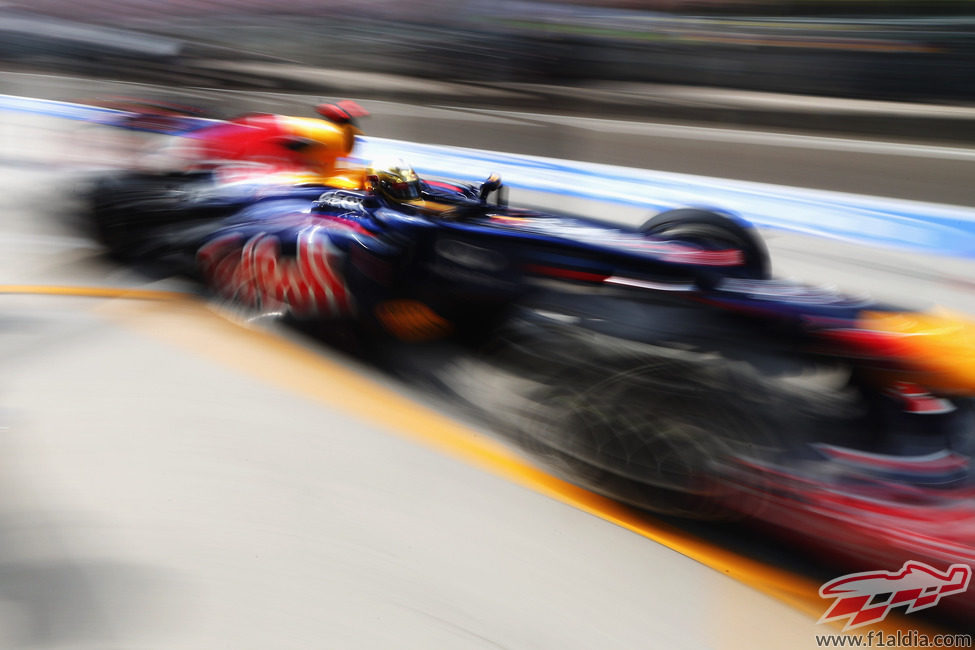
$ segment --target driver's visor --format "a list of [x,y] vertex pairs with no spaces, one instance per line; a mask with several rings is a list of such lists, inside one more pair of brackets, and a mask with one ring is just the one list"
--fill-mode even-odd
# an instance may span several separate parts
[[415,199],[420,197],[419,186],[417,182],[395,182],[390,184],[390,191],[393,196],[402,199]]

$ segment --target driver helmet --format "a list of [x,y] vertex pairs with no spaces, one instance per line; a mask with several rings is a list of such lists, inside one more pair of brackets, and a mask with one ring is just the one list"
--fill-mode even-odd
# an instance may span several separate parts
[[374,190],[379,192],[391,199],[397,201],[407,201],[419,199],[421,195],[419,178],[413,169],[402,160],[383,160],[374,162],[368,171],[368,175]]

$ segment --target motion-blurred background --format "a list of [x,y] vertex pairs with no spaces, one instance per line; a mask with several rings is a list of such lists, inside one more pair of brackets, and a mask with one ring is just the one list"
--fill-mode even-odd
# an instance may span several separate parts
[[[39,70],[50,68],[175,82],[316,89],[340,83],[295,69],[306,66],[479,83],[556,84],[639,94],[641,84],[703,85],[775,92],[950,102],[975,100],[975,5],[965,0],[918,2],[879,0],[718,1],[714,0],[414,0],[399,3],[387,0],[299,0],[283,3],[266,0],[93,0],[81,3],[39,0],[5,3],[0,9],[0,55],[4,64]],[[376,83],[374,93],[396,93],[396,89]],[[561,103],[571,108],[573,97],[561,95]]]

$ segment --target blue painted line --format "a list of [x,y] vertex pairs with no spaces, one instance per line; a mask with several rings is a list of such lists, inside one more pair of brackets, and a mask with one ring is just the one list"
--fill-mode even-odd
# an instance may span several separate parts
[[0,110],[22,112],[100,123],[109,123],[120,115],[120,111],[80,104],[7,95],[0,95]]
[[[685,206],[710,207],[737,213],[756,225],[851,241],[868,245],[892,247],[943,255],[975,257],[975,209],[707,177],[447,146],[422,144],[364,136],[358,139],[358,158],[364,160],[393,155],[409,161],[420,173],[475,183],[498,171],[510,187],[645,208],[650,212]],[[0,94],[0,110],[16,111],[107,124],[130,114],[112,109]],[[200,118],[186,118],[187,128],[181,134],[214,122]],[[612,219],[611,208],[600,216]]]

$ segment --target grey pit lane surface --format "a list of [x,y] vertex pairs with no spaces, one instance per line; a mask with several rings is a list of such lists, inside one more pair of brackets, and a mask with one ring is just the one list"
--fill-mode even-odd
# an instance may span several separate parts
[[[30,319],[31,340],[2,338],[4,424],[0,437],[4,461],[0,507],[0,605],[0,641],[4,647],[75,648],[153,647],[194,648],[340,648],[642,647],[648,638],[672,648],[733,647],[742,639],[760,640],[741,623],[754,611],[776,616],[760,634],[772,647],[795,646],[811,639],[812,622],[759,594],[645,539],[399,438],[363,422],[122,328],[88,300],[68,298],[5,298],[2,319]],[[32,354],[18,354],[26,342]]]
[[[149,647],[305,648],[310,647],[647,647],[813,647],[814,622],[659,545],[410,442],[379,427],[156,340],[150,318],[136,331],[88,298],[3,296],[0,311],[0,350],[6,370],[0,382],[0,447],[5,458],[0,501],[0,576],[0,639],[4,647],[78,648]],[[99,261],[91,245],[58,223],[75,176],[43,167],[52,161],[96,163],[93,151],[74,161],[64,149],[65,123],[25,117],[5,128],[5,157],[25,164],[3,166],[2,284],[41,283],[135,285],[139,277]],[[941,290],[962,309],[969,303],[940,276],[921,278],[870,271],[879,252],[830,244],[841,262],[830,273],[914,296]],[[777,264],[814,267],[804,238],[772,238]],[[523,200],[543,204],[547,197],[528,195]]]

